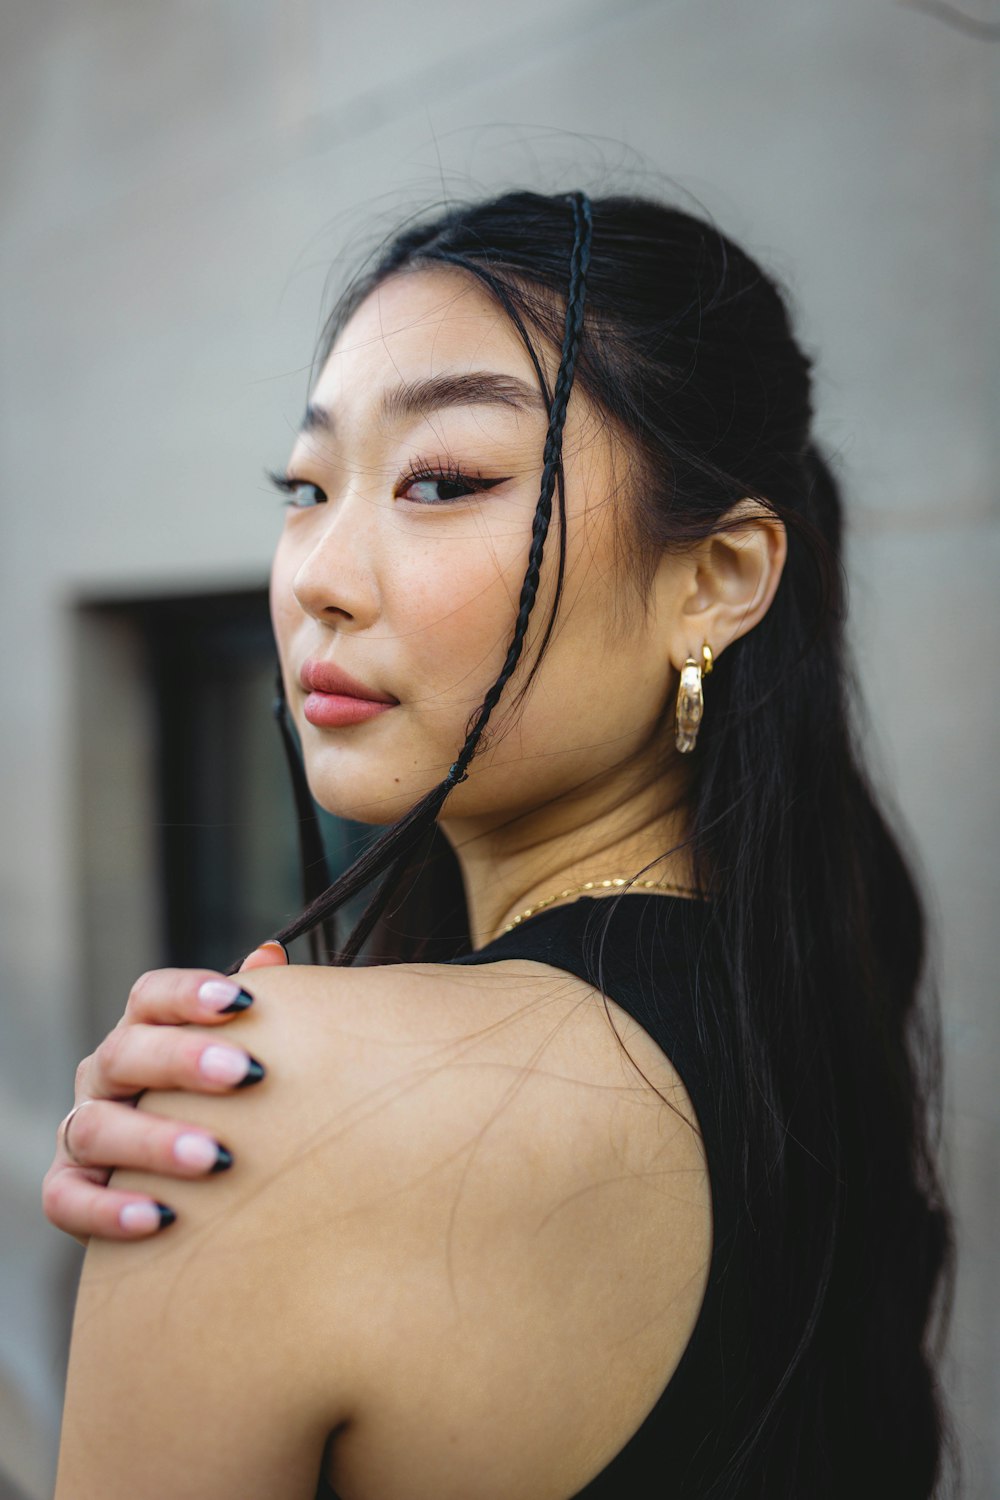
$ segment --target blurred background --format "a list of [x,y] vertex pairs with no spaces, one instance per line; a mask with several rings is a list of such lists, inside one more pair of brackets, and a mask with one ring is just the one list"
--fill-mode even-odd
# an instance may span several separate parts
[[[947,1060],[945,1166],[960,1218],[960,1277],[947,1379],[973,1498],[1000,1495],[1000,1186],[997,715],[994,675],[1000,655],[997,409],[998,75],[1000,26],[994,0],[966,0],[965,12],[924,0],[425,0],[417,7],[398,0],[4,0],[0,22],[0,485],[0,797],[2,965],[0,1004],[0,1497],[51,1495],[71,1300],[81,1252],[43,1220],[38,1190],[72,1094],[74,1065],[118,1018],[134,977],[165,962],[225,965],[274,930],[297,904],[292,806],[270,710],[274,663],[264,591],[281,512],[260,471],[284,461],[304,404],[314,344],[332,288],[403,214],[441,199],[514,186],[651,191],[710,214],[785,282],[802,342],[817,359],[817,432],[843,477],[849,505],[852,623],[879,782],[909,826],[937,927]],[[346,858],[360,831],[329,825],[335,858]]]

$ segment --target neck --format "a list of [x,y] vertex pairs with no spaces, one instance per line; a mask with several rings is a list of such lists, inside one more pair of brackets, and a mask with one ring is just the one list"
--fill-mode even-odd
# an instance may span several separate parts
[[563,792],[538,807],[489,818],[442,820],[441,825],[459,860],[465,888],[473,947],[478,949],[497,936],[515,915],[540,901],[593,880],[634,876],[691,887],[693,882],[689,851],[675,848],[686,835],[686,818],[679,776],[652,772],[647,765],[616,770]]

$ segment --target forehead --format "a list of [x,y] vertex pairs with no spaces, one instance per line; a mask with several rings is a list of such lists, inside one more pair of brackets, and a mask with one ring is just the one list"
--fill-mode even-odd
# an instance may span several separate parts
[[[537,375],[521,337],[498,302],[470,274],[444,266],[409,270],[394,275],[375,288],[358,307],[339,334],[323,368],[316,389],[318,397],[332,400],[357,388],[357,381],[391,384],[444,373],[486,368],[520,377],[537,389]],[[558,363],[540,338],[533,338],[534,349],[551,385]]]

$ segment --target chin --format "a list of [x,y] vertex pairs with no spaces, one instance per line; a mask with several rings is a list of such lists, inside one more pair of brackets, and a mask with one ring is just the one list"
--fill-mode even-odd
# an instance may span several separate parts
[[332,788],[325,784],[310,787],[315,803],[326,812],[338,818],[372,826],[388,826],[403,816],[418,798],[407,799],[401,798],[392,796],[385,789],[381,794],[374,789],[367,795],[353,794],[343,786]]
[[311,794],[317,805],[335,817],[373,826],[388,826],[402,818],[437,782],[419,782],[403,775],[386,774],[381,776],[370,767],[361,776],[352,776],[348,770],[333,776],[328,769],[307,766],[307,778]]

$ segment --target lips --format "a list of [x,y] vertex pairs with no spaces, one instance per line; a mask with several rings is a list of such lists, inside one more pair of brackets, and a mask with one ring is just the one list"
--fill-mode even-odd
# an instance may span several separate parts
[[310,660],[303,664],[300,674],[300,682],[307,692],[333,695],[391,706],[398,704],[399,700],[392,695],[381,693],[367,687],[333,664]]

